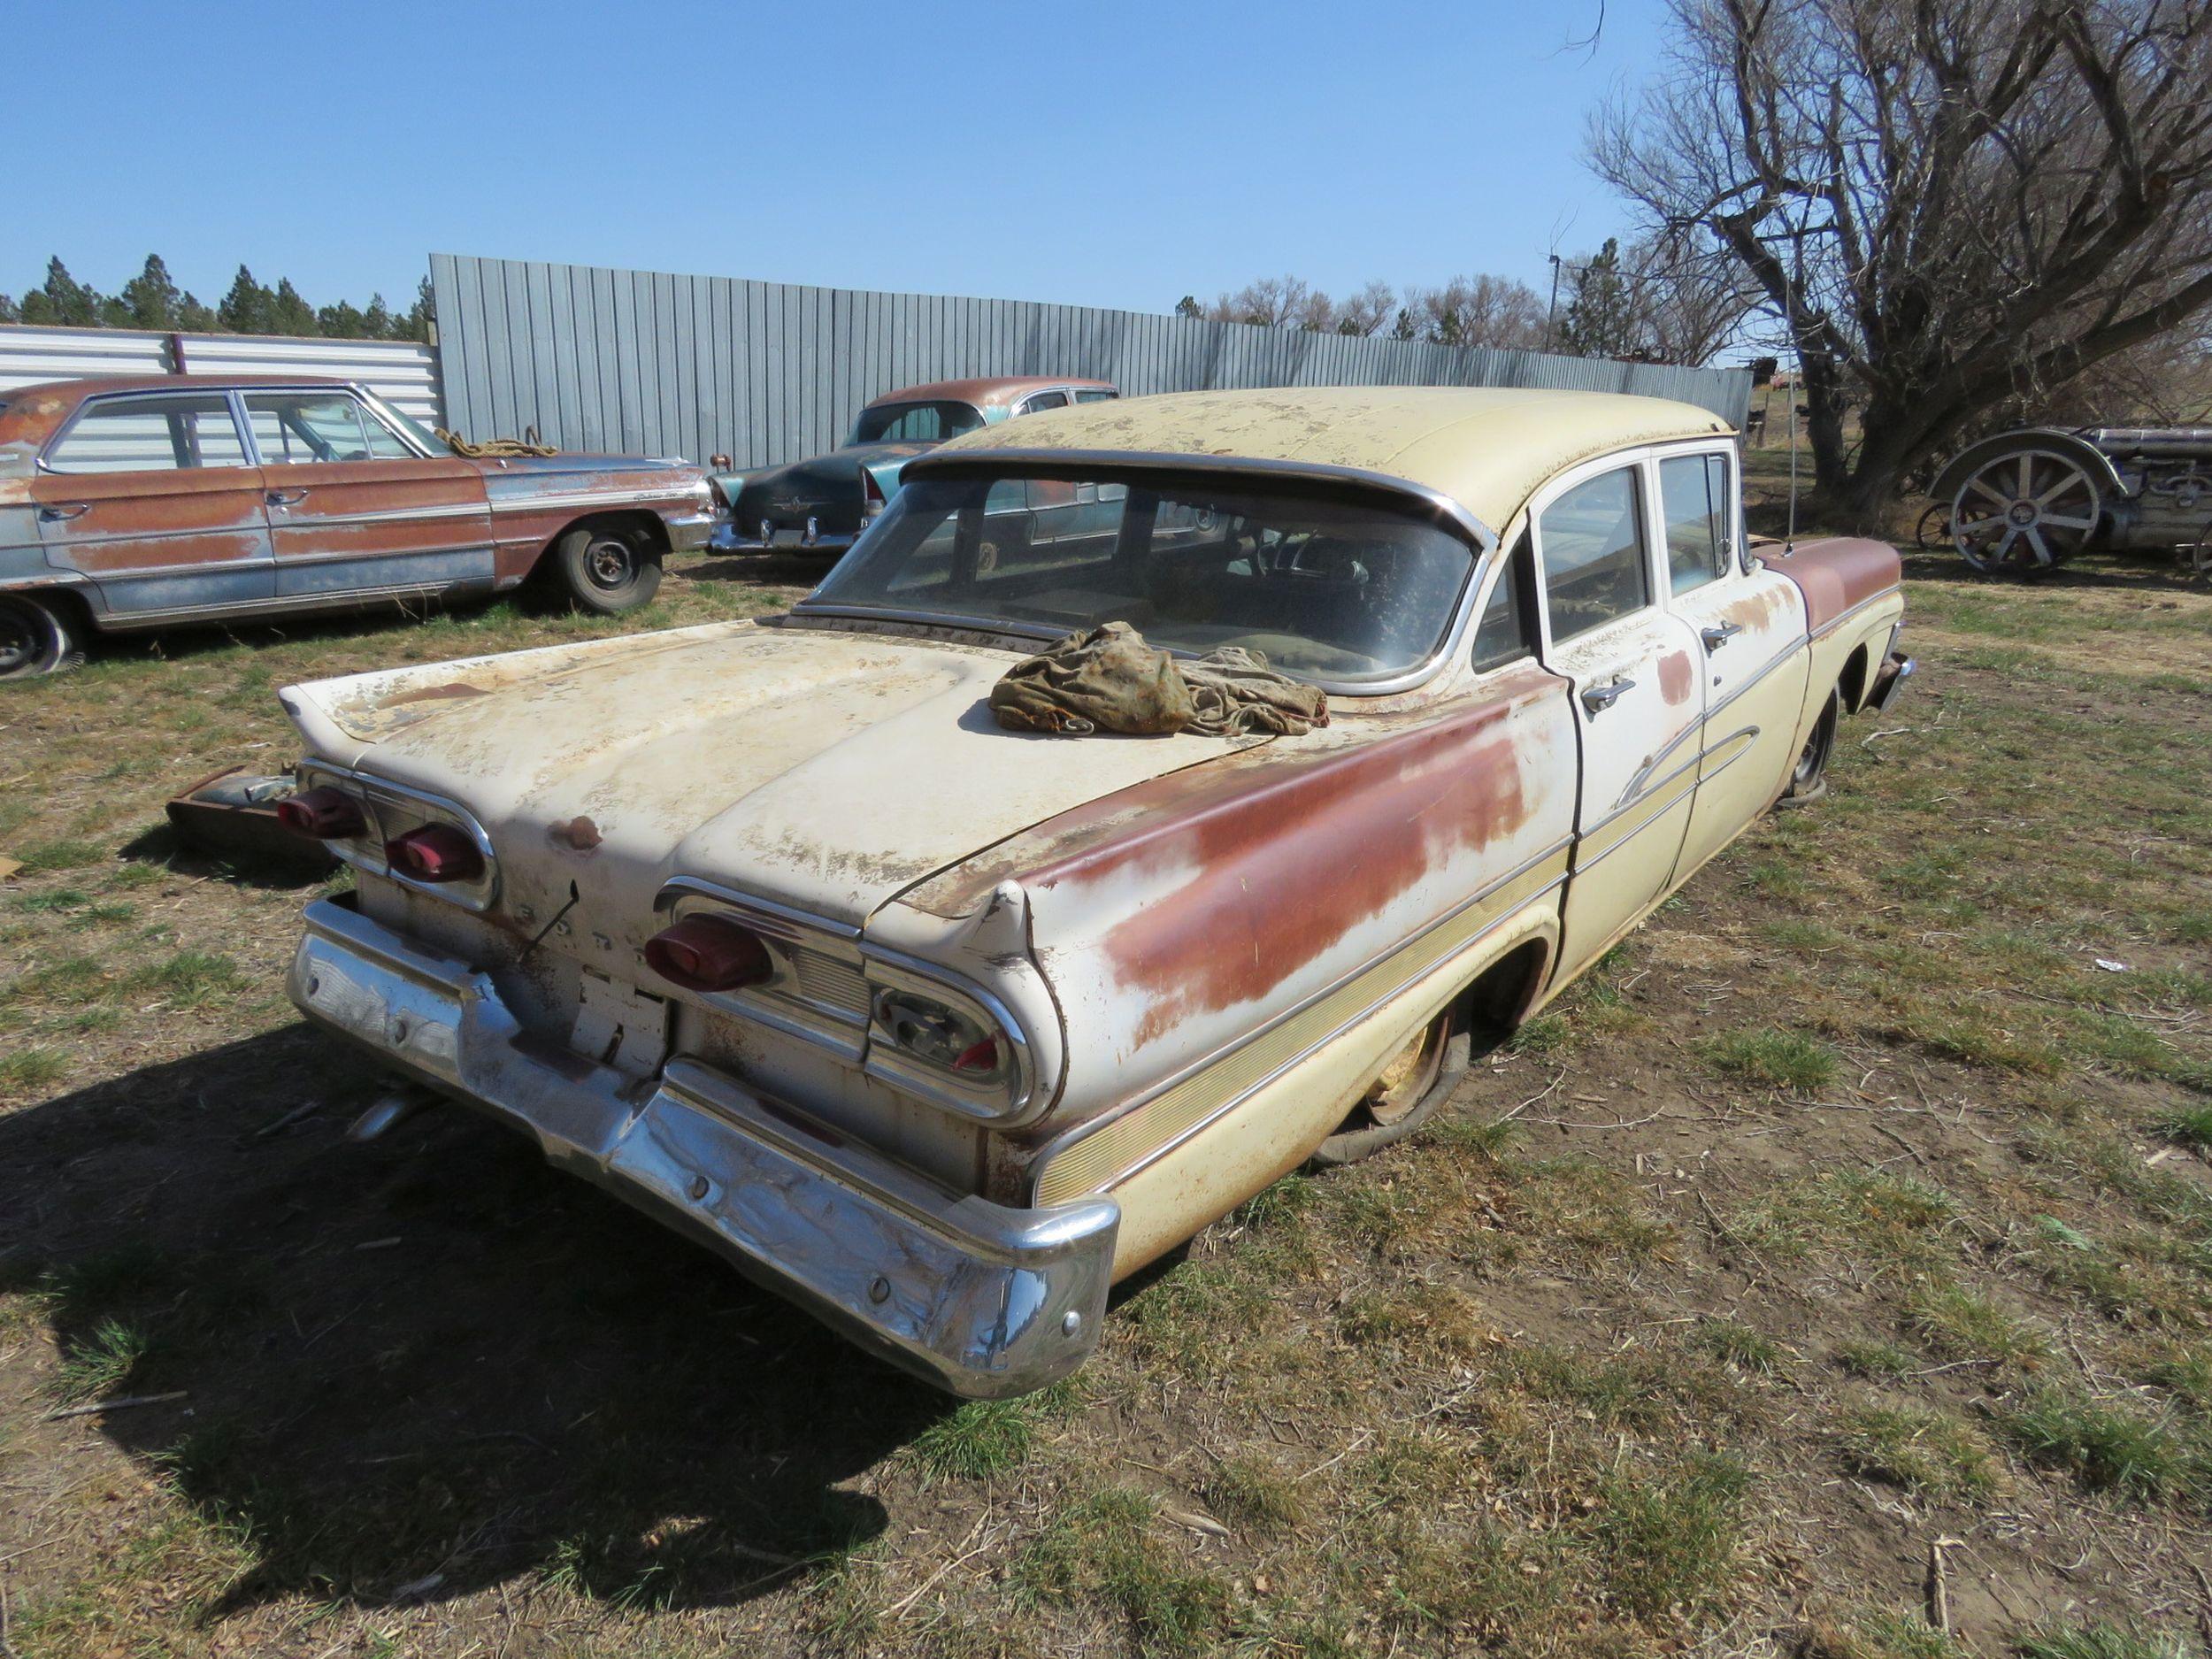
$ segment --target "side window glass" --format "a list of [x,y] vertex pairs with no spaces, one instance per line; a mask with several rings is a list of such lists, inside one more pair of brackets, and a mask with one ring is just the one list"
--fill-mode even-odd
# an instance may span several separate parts
[[399,435],[389,427],[375,411],[363,405],[356,404],[365,432],[369,457],[378,459],[412,459],[418,457]]
[[264,465],[369,460],[372,453],[360,408],[351,396],[342,394],[294,392],[248,393],[245,402]]
[[1069,401],[1067,394],[1060,391],[1051,391],[1039,394],[1030,398],[1024,405],[1020,412],[1026,414],[1065,406]]
[[1529,558],[1528,542],[1525,536],[1517,545],[1500,571],[1480,618],[1474,641],[1472,665],[1477,672],[1486,672],[1531,654],[1534,648],[1533,631],[1529,626],[1525,570]]
[[1078,389],[1075,395],[1077,403],[1088,403],[1116,399],[1118,394],[1112,390],[1099,388]]
[[182,470],[204,467],[243,466],[247,463],[226,396],[219,393],[103,399],[88,406],[43,458],[49,471],[73,473]]
[[1636,469],[1624,467],[1576,485],[1543,511],[1539,518],[1539,540],[1554,643],[1562,643],[1650,603],[1649,577],[1638,503]]
[[1671,592],[1681,595],[1726,574],[1730,566],[1724,462],[1715,455],[1665,457],[1659,465],[1661,499]]

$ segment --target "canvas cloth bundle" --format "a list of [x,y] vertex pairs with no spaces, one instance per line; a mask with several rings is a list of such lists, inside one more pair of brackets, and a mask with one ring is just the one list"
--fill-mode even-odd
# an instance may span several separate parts
[[1178,663],[1168,652],[1150,646],[1127,623],[1110,622],[1086,633],[1068,635],[1041,654],[1018,662],[994,685],[987,702],[999,723],[1011,729],[1074,735],[1106,731],[1131,734],[1161,734],[1186,732],[1209,735],[1257,733],[1298,735],[1329,722],[1325,694],[1269,669],[1262,653],[1227,646],[1194,661]]

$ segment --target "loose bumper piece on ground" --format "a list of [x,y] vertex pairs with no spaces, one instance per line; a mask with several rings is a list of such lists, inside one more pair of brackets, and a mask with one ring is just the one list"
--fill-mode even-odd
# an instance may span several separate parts
[[680,1058],[643,1086],[522,1028],[487,974],[419,949],[340,901],[312,903],[288,983],[293,1001],[314,1021],[368,1048],[384,1062],[535,1137],[547,1158],[709,1244],[749,1275],[885,1357],[958,1394],[992,1398],[1033,1391],[1075,1370],[1096,1342],[1109,1291],[1119,1208],[1103,1198],[1023,1210],[949,1192],[753,1093],[728,1074]]

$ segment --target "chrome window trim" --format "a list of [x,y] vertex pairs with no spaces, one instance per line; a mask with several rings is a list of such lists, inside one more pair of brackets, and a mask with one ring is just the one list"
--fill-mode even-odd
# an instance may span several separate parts
[[[196,386],[188,384],[89,394],[81,399],[65,422],[42,446],[34,467],[38,473],[59,479],[94,478],[188,472],[254,470],[259,466],[258,453],[243,422],[234,388],[221,381],[211,380]],[[211,396],[224,398],[246,460],[235,466],[134,468],[90,472],[68,471],[52,465],[50,457],[96,404],[127,400],[162,399]],[[147,533],[135,533],[128,539],[142,539]]]
[[[1033,1204],[1041,1171],[1069,1148],[1120,1119],[1248,1046],[1332,996],[1381,961],[1418,945],[1421,941],[1575,845],[1574,836],[1560,838],[1439,916],[1262,1024],[1229,1040],[1094,1118],[1064,1131],[1042,1143],[1024,1172],[1025,1201]],[[1374,1007],[1406,988],[1402,984],[1298,1056],[1206,1117],[1190,1131],[1193,1134],[1310,1053],[1332,1041],[1347,1027],[1372,1013]],[[1556,878],[1535,890],[1468,941],[1469,949],[1569,879],[1570,872],[1563,869]],[[1164,1146],[1145,1156],[1148,1164],[1171,1148]],[[1121,1171],[1112,1179],[1118,1181],[1132,1171]]]
[[[1274,458],[1201,456],[1184,453],[988,447],[926,454],[905,463],[901,480],[939,475],[958,476],[1007,472],[1024,478],[1072,468],[1103,466],[1213,477],[1258,476],[1366,490],[1406,501],[1470,545],[1472,557],[1448,626],[1435,651],[1417,663],[1387,676],[1350,681],[1311,673],[1294,676],[1335,696],[1384,696],[1417,689],[1458,657],[1473,619],[1473,596],[1480,590],[1498,543],[1498,535],[1448,494],[1404,479],[1361,468]],[[964,628],[1011,638],[1056,641],[1070,632],[1064,627],[912,608],[818,603],[810,595],[792,606],[794,617],[829,616]],[[1164,646],[1178,657],[1195,657],[1202,653]],[[863,541],[883,519],[879,518],[861,532]]]
[[[1717,435],[1706,438],[1654,446],[1648,460],[1653,518],[1654,541],[1663,591],[1661,596],[1671,611],[1676,609],[1674,603],[1751,572],[1745,560],[1745,544],[1740,520],[1742,509],[1740,457],[1734,437]],[[1665,544],[1666,530],[1664,493],[1659,472],[1660,463],[1669,459],[1708,456],[1724,457],[1726,475],[1730,547],[1728,568],[1690,588],[1677,592],[1672,586],[1671,560]]]
[[[496,901],[501,886],[499,860],[488,834],[472,811],[453,798],[323,759],[311,757],[301,760],[296,770],[300,788],[314,787],[312,780],[329,779],[352,784],[366,799],[374,841],[374,856],[356,856],[342,840],[323,842],[343,862],[413,890],[442,899],[479,915],[489,910]],[[382,855],[383,845],[388,839],[375,807],[380,792],[425,809],[434,820],[447,822],[468,833],[486,864],[486,876],[480,884],[425,883],[393,869]]]

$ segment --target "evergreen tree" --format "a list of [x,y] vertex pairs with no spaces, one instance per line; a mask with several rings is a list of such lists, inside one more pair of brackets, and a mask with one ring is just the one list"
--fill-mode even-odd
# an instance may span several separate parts
[[393,316],[380,293],[373,293],[369,303],[361,315],[361,337],[377,340],[398,338],[399,323]]
[[69,326],[101,326],[102,297],[96,290],[73,280],[58,256],[50,258],[44,284],[26,295],[19,309],[24,322]]
[[273,332],[280,334],[297,336],[312,336],[318,333],[317,313],[287,279],[280,279],[273,297],[272,308]]
[[342,301],[319,308],[314,314],[314,331],[323,337],[342,339],[357,339],[372,337],[365,325],[364,313],[349,303]]
[[417,298],[404,320],[403,328],[396,337],[409,338],[426,344],[434,343],[436,327],[434,296],[430,280],[426,275],[419,280]]
[[1569,303],[1562,320],[1561,346],[1566,353],[1586,357],[1624,358],[1631,356],[1640,343],[1638,322],[1628,284],[1621,270],[1617,239],[1608,238],[1598,255],[1571,271]]
[[179,326],[179,315],[183,297],[159,256],[149,253],[140,274],[123,287],[119,303],[127,319],[122,326],[148,330],[171,330]]
[[20,309],[12,297],[4,294],[0,294],[0,324],[19,323],[21,319]]
[[270,334],[279,332],[273,326],[274,297],[268,289],[256,281],[248,267],[242,264],[227,294],[217,309],[219,326],[224,331],[241,334]]
[[176,326],[179,330],[189,333],[211,333],[219,331],[220,324],[217,313],[188,290],[183,296],[178,307]]

